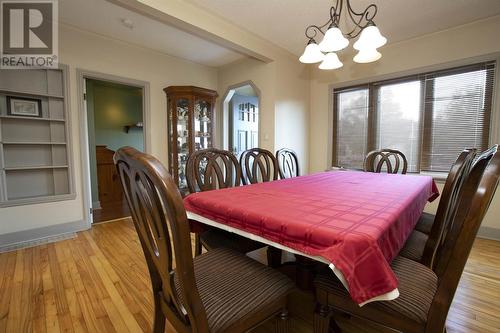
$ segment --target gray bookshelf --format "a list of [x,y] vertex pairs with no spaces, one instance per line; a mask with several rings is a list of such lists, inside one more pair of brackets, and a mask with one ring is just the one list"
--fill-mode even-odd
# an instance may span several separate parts
[[[58,69],[10,70],[0,70],[0,207],[64,200],[74,198],[74,191],[69,140],[69,129],[67,101],[67,71],[65,66]],[[38,114],[34,116],[20,115],[22,108],[10,106],[12,99],[18,100],[33,101],[38,105]]]

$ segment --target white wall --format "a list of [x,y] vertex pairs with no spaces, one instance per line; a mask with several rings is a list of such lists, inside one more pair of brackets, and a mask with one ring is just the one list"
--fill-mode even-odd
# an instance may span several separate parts
[[[331,129],[332,125],[331,116],[332,109],[331,100],[332,86],[337,87],[425,71],[442,67],[476,62],[487,59],[498,58],[500,53],[499,37],[500,33],[500,15],[491,18],[413,39],[388,45],[380,49],[383,56],[378,62],[370,64],[356,64],[349,60],[353,55],[347,56],[343,59],[344,65],[342,69],[334,71],[321,71],[316,69],[312,70],[310,85],[311,96],[310,101],[310,141],[309,145],[310,157],[310,172],[323,170],[331,165]],[[484,221],[483,226],[500,229],[500,195],[497,194]],[[500,95],[500,87],[497,83],[495,109],[496,114],[492,124],[492,143],[499,143],[500,133],[499,119]],[[433,211],[438,204],[429,205],[428,210]]]
[[94,34],[85,32],[66,26],[60,26],[60,48],[59,52],[60,62],[69,65],[70,89],[70,112],[72,125],[71,134],[73,153],[75,183],[77,196],[75,200],[33,205],[4,208],[0,209],[0,235],[26,230],[82,220],[83,216],[82,181],[79,136],[83,126],[79,123],[76,72],[77,68],[150,82],[151,127],[149,133],[151,140],[151,152],[166,164],[167,160],[166,101],[163,88],[170,85],[194,85],[211,89],[217,89],[217,69],[197,64],[150,50],[123,43]]

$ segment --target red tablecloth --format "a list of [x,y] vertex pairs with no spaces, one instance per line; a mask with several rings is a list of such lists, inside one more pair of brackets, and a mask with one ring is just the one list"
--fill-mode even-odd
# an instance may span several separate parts
[[351,171],[321,173],[289,179],[214,191],[202,192],[189,195],[184,201],[187,210],[214,221],[251,233],[306,254],[325,258],[341,271],[347,283],[352,299],[360,304],[375,297],[391,292],[397,288],[398,282],[389,264],[398,253],[413,229],[427,202],[438,198],[438,190],[432,178],[428,176],[381,174]]

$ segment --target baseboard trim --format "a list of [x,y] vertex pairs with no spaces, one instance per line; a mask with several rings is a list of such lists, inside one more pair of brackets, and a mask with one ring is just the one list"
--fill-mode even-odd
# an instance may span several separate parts
[[500,241],[500,229],[498,228],[489,227],[485,226],[483,226],[479,229],[477,237],[487,239],[493,240]]
[[49,243],[55,240],[63,239],[71,237],[71,233],[89,229],[89,225],[83,220],[77,221],[65,223],[27,230],[21,231],[0,235],[0,252],[4,252],[10,249],[14,249],[26,247],[43,243]]

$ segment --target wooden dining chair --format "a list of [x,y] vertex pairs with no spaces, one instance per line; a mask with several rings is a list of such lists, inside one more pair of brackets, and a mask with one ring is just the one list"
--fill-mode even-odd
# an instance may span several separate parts
[[244,332],[277,315],[276,332],[287,332],[287,321],[286,298],[293,288],[293,283],[284,275],[253,260],[242,254],[226,249],[217,249],[198,256],[193,261],[189,226],[181,195],[173,180],[161,163],[152,156],[142,153],[131,147],[125,147],[118,150],[114,159],[132,215],[133,221],[143,249],[150,275],[154,299],[154,316],[153,333],[163,333],[165,329],[165,318],[179,332]]
[[[210,148],[196,151],[188,156],[186,168],[186,178],[189,191],[192,193],[240,186],[241,182],[241,169],[237,159],[231,152],[214,148]],[[202,254],[202,245],[205,249],[210,250],[221,247],[229,248],[242,253],[247,253],[266,246],[266,245],[229,232],[212,227],[206,226],[205,231],[195,234],[195,256]]]
[[[240,156],[240,164],[242,171],[242,183],[245,185],[277,180],[279,175],[278,162],[273,154],[268,150],[260,148],[254,148],[244,151]],[[272,267],[277,267],[281,265],[282,251],[279,249],[269,246],[267,252],[268,265]]]
[[291,178],[300,176],[299,164],[297,155],[293,150],[286,148],[281,148],[276,153],[276,157],[278,164],[279,171],[279,175],[281,179]]
[[[374,301],[361,307],[353,302],[345,288],[331,272],[319,274],[315,280],[316,296],[318,304],[314,319],[314,328],[316,333],[328,332],[332,311],[336,310],[375,322],[395,330],[412,333],[430,333],[445,332],[446,318],[465,265],[481,223],[488,209],[498,184],[500,173],[500,154],[495,146],[492,152],[480,155],[460,190],[456,207],[452,213],[454,217],[452,226],[436,256],[436,264],[433,270],[412,260],[399,256],[394,259],[391,266],[398,279],[399,297],[391,301]],[[338,326],[331,324],[334,330],[339,331]]]
[[460,154],[448,173],[440,200],[437,212],[434,214],[424,212],[419,219],[416,225],[415,230],[423,233],[427,235],[431,233],[434,222],[437,215],[439,220],[443,217],[445,212],[451,204],[454,198],[453,193],[457,193],[455,189],[456,183],[463,179],[460,175],[460,171],[463,172],[466,168],[462,165],[468,161],[472,162],[471,160],[476,154],[477,150],[473,148],[469,149],[464,149]]
[[[423,214],[417,223],[417,226],[409,237],[399,255],[421,263],[432,268],[432,263],[437,249],[441,244],[444,239],[453,218],[452,214],[457,203],[458,194],[469,172],[476,154],[476,149],[467,149],[461,152],[448,174],[441,196],[436,215],[427,214]],[[424,224],[426,229],[430,223],[430,233],[425,233],[417,229],[419,225]]]
[[406,174],[408,166],[408,163],[405,155],[401,151],[393,149],[382,149],[378,150],[375,150],[368,153],[365,158],[363,167],[365,172],[375,172],[377,173],[384,172],[383,168],[385,165],[385,172],[395,174],[399,172],[401,166],[401,174]]
[[244,185],[277,180],[279,174],[278,163],[274,155],[268,150],[260,148],[252,148],[243,152],[240,157],[240,163],[242,171],[242,181]]

